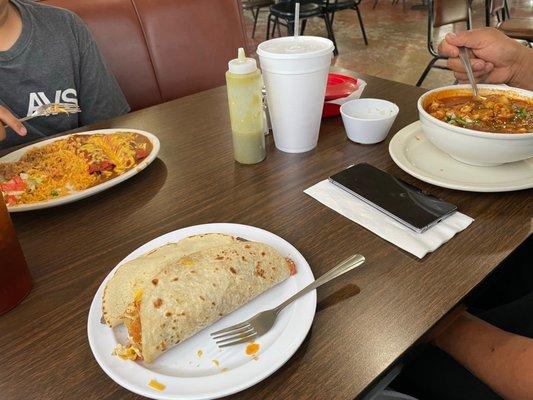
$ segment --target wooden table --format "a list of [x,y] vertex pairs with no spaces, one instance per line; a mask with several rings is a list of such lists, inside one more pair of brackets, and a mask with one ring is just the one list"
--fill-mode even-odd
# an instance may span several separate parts
[[[340,260],[357,251],[368,259],[363,267],[319,290],[316,318],[309,335],[292,359],[275,374],[261,383],[232,397],[236,399],[352,399],[364,392],[436,323],[452,309],[511,252],[523,242],[530,233],[532,212],[531,191],[493,194],[458,192],[425,184],[402,172],[389,157],[387,143],[365,146],[348,142],[340,118],[324,120],[318,148],[305,154],[286,154],[276,150],[269,135],[267,160],[254,166],[242,166],[233,161],[225,88],[221,87],[120,117],[90,128],[130,127],[150,131],[159,136],[162,145],[159,157],[149,168],[130,180],[96,196],[68,205],[47,210],[13,215],[14,223],[34,279],[34,288],[20,306],[0,318],[0,397],[7,399],[133,399],[138,397],[115,384],[98,366],[89,349],[86,332],[89,305],[101,281],[121,259],[142,244],[161,234],[190,225],[214,222],[232,222],[253,225],[276,233],[296,246],[308,260],[316,277],[322,274]],[[355,162],[368,162],[458,205],[460,210],[476,219],[471,226],[433,253],[420,260],[385,241],[304,194],[302,190]],[[388,99],[399,104],[400,112],[391,133],[418,119],[415,103],[422,89],[371,77],[363,77],[369,82],[364,96]]]

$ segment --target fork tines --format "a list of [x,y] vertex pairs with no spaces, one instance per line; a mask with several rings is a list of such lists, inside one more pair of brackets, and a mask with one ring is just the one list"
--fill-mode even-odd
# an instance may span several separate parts
[[257,337],[257,333],[253,326],[247,322],[243,322],[215,332],[211,333],[211,335],[216,342],[219,348],[221,348],[251,341]]
[[68,113],[66,114],[77,113],[81,111],[81,110],[78,105],[79,104],[67,103],[52,103],[46,105],[46,114],[49,115],[53,115],[61,113]]

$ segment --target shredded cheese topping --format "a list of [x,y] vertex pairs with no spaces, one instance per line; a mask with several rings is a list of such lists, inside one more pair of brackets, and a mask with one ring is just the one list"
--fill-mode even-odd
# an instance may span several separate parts
[[134,361],[143,359],[141,342],[142,340],[142,335],[139,312],[140,312],[140,305],[142,298],[144,292],[140,289],[136,289],[134,293],[134,300],[126,310],[124,314],[125,319],[124,323],[128,331],[129,337],[128,336],[129,343],[125,346],[118,343],[113,352],[113,354],[124,360],[129,360]]
[[129,360],[134,361],[143,359],[142,358],[141,352],[138,348],[131,344],[125,346],[121,344],[117,344],[112,354],[115,355],[124,360]]
[[163,391],[166,387],[167,386],[159,382],[154,379],[151,379],[148,384],[150,387],[158,391]]

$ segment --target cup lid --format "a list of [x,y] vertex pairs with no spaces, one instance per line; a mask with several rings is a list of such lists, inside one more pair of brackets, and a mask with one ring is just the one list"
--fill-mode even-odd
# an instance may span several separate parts
[[282,59],[282,60],[315,58],[324,55],[332,55],[334,48],[333,42],[327,38],[311,36],[300,36],[297,38],[292,36],[271,39],[260,43],[257,48],[257,53],[259,57],[274,59]]

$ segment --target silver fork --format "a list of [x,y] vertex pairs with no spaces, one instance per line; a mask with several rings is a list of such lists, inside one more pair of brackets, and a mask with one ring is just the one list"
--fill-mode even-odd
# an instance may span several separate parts
[[[33,113],[28,116],[18,119],[18,121],[22,122],[38,117],[44,116],[55,115],[61,113],[72,114],[80,112],[81,110],[77,104],[67,103],[51,103],[39,106]],[[4,127],[8,127],[5,124]]]
[[251,341],[269,331],[273,326],[280,311],[298,298],[317,288],[322,285],[359,266],[365,262],[364,256],[357,254],[349,257],[327,272],[319,278],[286,300],[278,306],[272,309],[260,312],[251,318],[243,322],[212,333],[211,335],[219,347],[221,348]]

